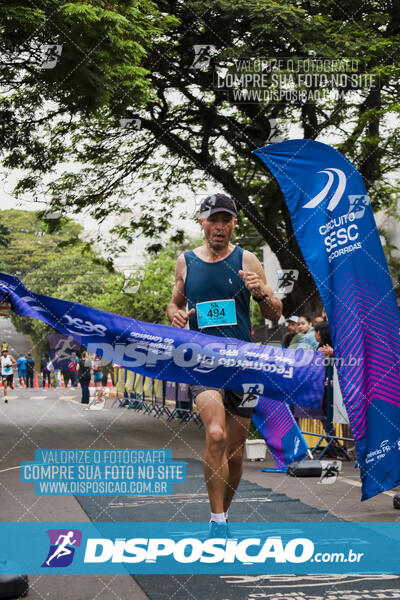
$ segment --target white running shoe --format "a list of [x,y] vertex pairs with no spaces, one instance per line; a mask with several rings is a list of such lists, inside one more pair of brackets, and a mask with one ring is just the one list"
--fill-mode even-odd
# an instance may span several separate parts
[[97,402],[89,406],[88,410],[101,410],[103,409],[105,404],[104,401],[102,402]]

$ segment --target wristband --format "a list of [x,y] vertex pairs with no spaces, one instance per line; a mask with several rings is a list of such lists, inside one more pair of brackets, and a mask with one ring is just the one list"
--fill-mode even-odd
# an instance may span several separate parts
[[252,296],[255,301],[259,303],[267,299],[270,300],[271,300],[270,296],[267,294],[263,294],[262,296],[258,297],[256,297]]

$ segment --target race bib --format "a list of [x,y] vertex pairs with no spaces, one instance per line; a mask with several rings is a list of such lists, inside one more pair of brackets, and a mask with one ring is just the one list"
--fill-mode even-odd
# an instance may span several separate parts
[[199,303],[196,304],[196,310],[198,323],[198,327],[200,328],[229,325],[236,325],[237,321],[235,301],[233,298],[228,300],[218,300]]
[[10,360],[8,356],[6,359],[2,359],[2,373],[3,375],[7,375],[12,374],[12,365],[11,358]]

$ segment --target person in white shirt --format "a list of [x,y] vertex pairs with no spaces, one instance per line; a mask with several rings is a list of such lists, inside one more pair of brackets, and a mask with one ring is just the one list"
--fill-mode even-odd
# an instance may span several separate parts
[[13,366],[17,366],[16,360],[9,354],[7,349],[3,349],[1,357],[1,374],[3,387],[4,399],[5,403],[9,402],[8,401],[7,396],[7,389],[9,385],[12,389],[14,388],[13,381]]

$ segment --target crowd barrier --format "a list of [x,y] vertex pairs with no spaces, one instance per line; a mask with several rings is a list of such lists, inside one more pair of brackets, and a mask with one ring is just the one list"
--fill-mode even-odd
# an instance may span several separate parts
[[[320,427],[320,431],[305,431],[304,424],[299,421],[299,426],[313,455],[320,451],[319,457],[320,459],[330,452],[335,456],[348,460],[353,460],[349,453],[349,446],[354,446],[354,440],[351,436],[351,432],[346,410],[344,406],[339,384],[336,368],[331,364],[326,367],[326,387],[325,410],[322,418],[313,421]],[[312,445],[307,437],[318,437],[316,444]],[[334,422],[335,413],[339,418],[341,422]],[[348,430],[349,436],[345,435]]]
[[190,388],[188,384],[163,381],[146,377],[123,368],[115,368],[114,379],[116,386],[116,402],[118,406],[149,414],[158,418],[164,416],[170,421],[176,419],[186,422],[193,420],[200,428],[202,423],[196,408],[193,404]]
[[[202,423],[191,396],[189,384],[162,381],[143,376],[126,369],[118,367],[114,369],[114,379],[116,387],[116,405],[152,415],[158,418],[164,416],[169,421],[176,419],[186,422],[193,420],[200,428]],[[300,407],[294,407],[294,413],[297,418],[299,426],[313,455],[319,452],[321,457],[331,450],[342,458],[351,459],[346,448],[355,442],[351,437],[346,437],[348,426],[344,408],[340,403],[340,389],[332,367],[328,366],[327,371],[326,402],[325,410],[315,411],[315,415],[305,415],[305,411]],[[334,414],[340,415],[341,422],[334,422]]]

